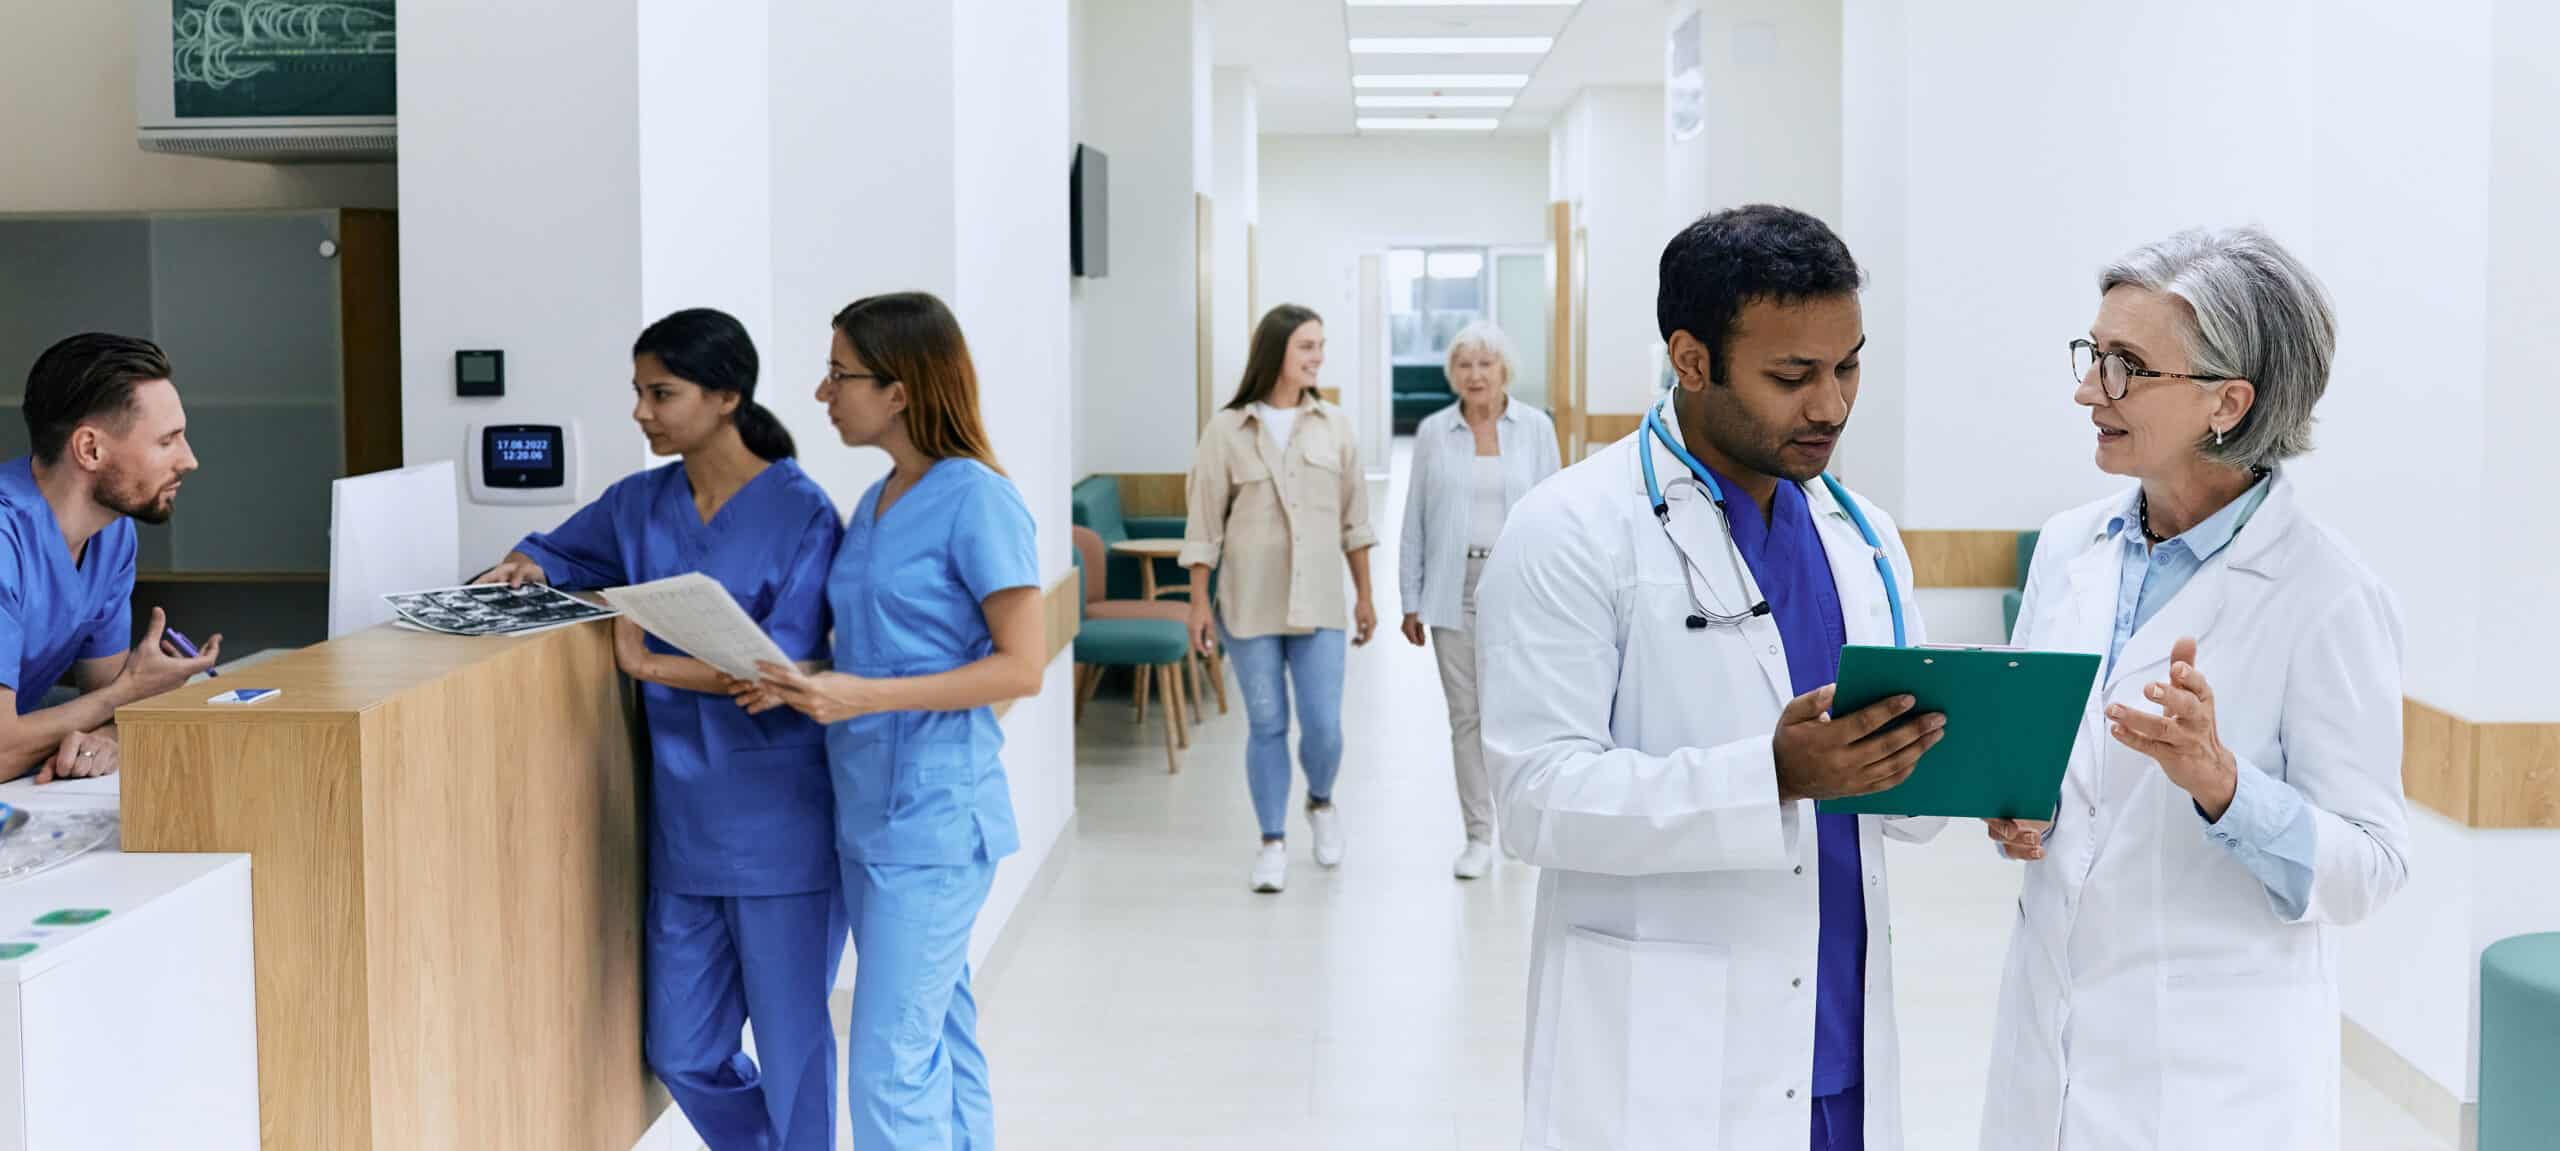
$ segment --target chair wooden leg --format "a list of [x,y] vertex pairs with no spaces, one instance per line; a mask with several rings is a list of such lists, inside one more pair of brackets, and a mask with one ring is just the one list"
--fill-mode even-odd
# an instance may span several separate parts
[[1185,697],[1181,664],[1175,663],[1162,667],[1162,694],[1173,712],[1178,736],[1178,747],[1187,750],[1189,743],[1188,729],[1191,722],[1189,714],[1191,706]]
[[1086,708],[1095,695],[1107,669],[1097,665],[1077,665],[1076,688],[1077,692],[1075,714],[1079,724]]
[[[1168,706],[1162,709],[1169,768],[1168,774],[1178,774],[1180,767],[1178,749],[1188,741],[1182,737],[1176,707]],[[1141,670],[1142,679],[1150,674],[1159,675],[1167,674],[1163,667]],[[1171,685],[1168,679],[1169,690]]]
[[1150,691],[1154,683],[1153,668],[1141,666],[1136,673],[1137,681],[1134,687],[1135,699],[1135,722],[1142,727],[1146,722]]
[[1228,713],[1228,695],[1224,665],[1223,649],[1210,654],[1208,671],[1217,699],[1219,712],[1222,716]]

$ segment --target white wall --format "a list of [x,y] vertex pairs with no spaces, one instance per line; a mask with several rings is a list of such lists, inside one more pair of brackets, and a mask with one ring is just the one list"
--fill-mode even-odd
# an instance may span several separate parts
[[10,5],[4,16],[7,32],[0,36],[0,151],[11,157],[0,180],[0,212],[115,212],[334,207],[391,208],[396,200],[396,177],[392,165],[269,165],[143,152],[135,142],[136,17],[131,2],[41,0]]
[[754,129],[770,123],[771,88],[764,83],[701,84],[704,74],[752,76],[764,70],[771,53],[770,8],[762,4],[720,8],[691,4],[658,5],[638,24],[641,312],[648,322],[685,307],[715,307],[740,319],[760,353],[758,400],[777,410],[806,402],[808,369],[791,370],[817,357],[776,348],[773,340],[772,141],[769,132]]
[[1842,62],[1841,0],[1698,0],[1672,9],[1665,26],[1676,31],[1690,12],[1697,13],[1704,84],[1705,129],[1696,138],[1668,144],[1668,206],[1674,219],[1692,219],[1710,211],[1764,201],[1797,208],[1828,221],[1837,219],[1840,203],[1841,149],[1829,144],[1841,139]]
[[[1064,3],[1023,4],[1016,0],[956,0],[953,6],[955,201],[960,228],[953,261],[957,291],[950,301],[970,339],[987,429],[999,460],[1023,494],[1036,519],[1043,586],[1064,577],[1072,569],[1068,493],[1073,477],[1071,443],[1058,432],[1069,417],[1068,214],[1066,192],[1070,146],[1067,95],[1072,42]],[[1042,696],[1018,704],[1005,718],[1007,767],[1023,851],[1001,867],[974,939],[972,960],[982,961],[1075,811],[1070,658],[1063,654],[1051,665]]]
[[[630,422],[629,349],[644,317],[638,90],[642,73],[637,12],[625,2],[514,11],[507,36],[490,36],[485,12],[463,5],[412,5],[401,12],[400,165],[404,457],[409,464],[464,456],[464,429],[474,420],[579,421],[585,428],[579,494],[589,498],[642,463],[646,448]],[[461,527],[462,571],[494,563],[524,533],[558,523],[568,507],[480,508],[465,504]],[[465,347],[506,350],[509,395],[503,400],[463,400],[452,395],[452,353]]]
[[1662,88],[1586,88],[1559,118],[1553,131],[1551,189],[1554,198],[1573,202],[1576,227],[1587,231],[1588,384],[1584,399],[1588,413],[1639,413],[1657,399],[1662,345],[1655,309],[1661,252],[1680,224],[1667,209],[1667,136]]
[[[2341,336],[2315,453],[2292,467],[2308,505],[2396,590],[2406,629],[2405,683],[2411,695],[2475,721],[2560,720],[2537,660],[2560,632],[2538,607],[2560,590],[2560,552],[2526,522],[2560,473],[2540,434],[2560,409],[2531,365],[2548,362],[2560,314],[2540,277],[2560,248],[2548,205],[2560,197],[2548,133],[2560,96],[2536,46],[2560,30],[2548,6],[2502,0],[2455,0],[2418,9],[2396,4],[2248,5],[2162,0],[2133,22],[2104,0],[1950,9],[1891,0],[1848,0],[1845,33],[1846,234],[1871,266],[1870,315],[1891,309],[1900,328],[1870,350],[1868,383],[1903,389],[1901,519],[1913,528],[2018,529],[2122,485],[2093,469],[2087,415],[2071,403],[2065,343],[2088,328],[2100,265],[2130,247],[2187,225],[2264,225],[2319,273],[2334,296]],[[2560,867],[2560,831],[2480,832],[2416,811],[2410,887],[2373,922],[2347,932],[2340,965],[2345,1013],[2458,1096],[2471,1092],[2477,949],[2499,935],[2560,928],[2560,907],[2538,881]]]
[[[889,465],[880,452],[845,450],[815,396],[831,339],[833,315],[856,298],[889,291],[926,290],[950,300],[957,286],[954,258],[959,233],[952,158],[957,116],[950,94],[955,59],[953,12],[947,5],[849,5],[830,0],[771,0],[769,102],[773,342],[765,347],[768,405],[780,415],[802,448],[802,464],[847,514]],[[859,45],[864,65],[846,67],[847,53]]]
[[1080,359],[1084,380],[1079,429],[1085,471],[1118,473],[1187,472],[1197,432],[1193,414],[1197,387],[1195,193],[1208,190],[1213,179],[1209,115],[1210,60],[1203,0],[1168,3],[1090,3],[1084,10],[1078,86],[1083,140],[1109,156],[1109,274],[1077,285],[1084,326]]
[[1213,270],[1215,284],[1212,319],[1215,344],[1212,378],[1221,393],[1228,392],[1242,375],[1254,322],[1260,318],[1249,313],[1248,233],[1258,218],[1257,172],[1259,156],[1258,95],[1248,69],[1220,68],[1216,72],[1212,114],[1213,148],[1212,195],[1215,200]]

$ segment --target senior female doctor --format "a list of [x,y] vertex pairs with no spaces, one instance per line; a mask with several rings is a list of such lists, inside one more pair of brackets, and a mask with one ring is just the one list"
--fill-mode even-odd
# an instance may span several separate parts
[[2101,274],[2102,302],[2088,338],[2072,341],[2079,402],[2092,410],[2100,469],[2139,480],[2137,487],[2050,520],[2035,554],[2015,641],[2024,646],[2104,655],[2052,826],[1994,823],[1992,837],[2028,867],[2004,977],[1982,1144],[1986,1151],[2187,1147],[2324,1150],[2339,1146],[2339,1036],[2334,927],[2365,918],[2406,879],[2399,623],[2390,593],[2304,506],[2281,463],[2308,450],[2313,409],[2325,389],[2334,339],[2331,308],[2309,271],[2263,233],[2189,231],[2133,251]]
[[[1918,642],[1906,555],[1888,517],[1821,475],[1857,397],[1863,333],[1856,263],[1830,229],[1805,214],[1762,205],[1705,217],[1673,239],[1662,257],[1657,315],[1680,383],[1637,432],[1546,481],[1516,505],[1478,587],[1482,727],[1505,850],[1542,868],[1534,936],[1523,1147],[1559,1151],[1899,1150],[1898,1064],[1880,817],[1817,813],[1807,799],[1871,793],[1901,780],[1944,731],[1936,715],[1882,731],[1909,699],[1826,717],[1842,644]],[[1896,837],[1925,838],[1933,822],[1894,822]]]

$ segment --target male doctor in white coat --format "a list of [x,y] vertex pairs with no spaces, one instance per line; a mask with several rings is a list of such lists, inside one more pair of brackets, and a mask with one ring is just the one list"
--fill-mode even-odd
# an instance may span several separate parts
[[[1910,717],[1907,697],[1838,717],[1827,713],[1842,644],[1894,644],[1900,604],[1911,600],[1909,560],[1888,516],[1821,477],[1858,397],[1863,330],[1855,260],[1822,222],[1790,209],[1754,205],[1701,218],[1673,240],[1661,258],[1657,317],[1678,382],[1641,430],[1548,480],[1516,506],[1478,588],[1483,735],[1507,853],[1543,868],[1535,930],[1522,1147],[1560,1151],[1899,1150],[1901,1137],[1882,833],[1925,839],[1936,823],[1816,813],[1813,799],[1874,793],[1900,781],[1943,735],[1942,716]],[[1910,643],[1921,639],[1916,615],[1900,622]]]

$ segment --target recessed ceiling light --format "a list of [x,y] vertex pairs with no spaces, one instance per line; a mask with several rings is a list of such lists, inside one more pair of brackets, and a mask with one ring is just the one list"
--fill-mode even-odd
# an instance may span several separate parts
[[1509,95],[1494,95],[1474,96],[1452,95],[1386,96],[1364,95],[1355,98],[1355,106],[1362,108],[1399,109],[1472,108],[1477,109],[1501,109],[1509,107],[1515,99]]
[[1357,128],[1363,131],[1491,131],[1499,126],[1498,118],[1378,117],[1374,118],[1363,117],[1355,121]]
[[1536,36],[1532,37],[1354,37],[1349,40],[1349,51],[1354,54],[1441,55],[1476,55],[1481,54],[1542,55],[1552,47],[1553,37]]
[[1365,89],[1515,89],[1525,87],[1531,78],[1525,74],[1374,74],[1353,76],[1353,87]]

